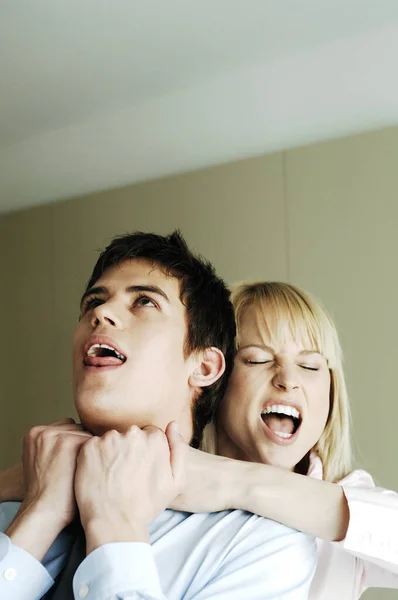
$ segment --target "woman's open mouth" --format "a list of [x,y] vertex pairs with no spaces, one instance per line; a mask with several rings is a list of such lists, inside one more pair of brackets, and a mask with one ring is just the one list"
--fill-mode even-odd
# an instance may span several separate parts
[[291,443],[296,439],[298,431],[301,425],[302,419],[298,410],[291,405],[277,404],[265,406],[261,413],[261,417],[267,436],[273,441],[281,445],[287,445]]

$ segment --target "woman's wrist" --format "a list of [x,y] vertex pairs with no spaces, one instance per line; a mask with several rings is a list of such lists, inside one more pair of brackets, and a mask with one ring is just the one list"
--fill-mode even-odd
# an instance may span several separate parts
[[113,519],[104,519],[96,518],[87,520],[84,524],[84,528],[86,537],[86,550],[87,556],[97,548],[105,544],[119,542],[131,542],[150,543],[149,531],[147,525],[137,521],[132,521],[121,518],[116,515]]
[[7,536],[11,539],[12,543],[28,552],[38,560],[41,561],[56,538],[63,528],[64,524],[59,518],[55,511],[48,511],[37,503],[27,506],[22,504],[16,516],[5,532]]

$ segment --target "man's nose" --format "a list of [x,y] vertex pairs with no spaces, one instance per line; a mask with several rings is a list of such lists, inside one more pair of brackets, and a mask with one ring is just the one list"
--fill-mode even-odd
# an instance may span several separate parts
[[124,329],[124,325],[122,319],[118,314],[116,307],[112,306],[111,302],[106,302],[99,305],[93,309],[91,323],[93,329],[98,327],[99,325],[110,326],[119,329]]

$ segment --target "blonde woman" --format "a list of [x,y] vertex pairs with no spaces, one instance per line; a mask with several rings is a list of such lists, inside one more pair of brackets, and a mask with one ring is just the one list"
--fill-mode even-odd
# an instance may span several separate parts
[[318,545],[318,565],[311,589],[310,600],[357,600],[368,587],[398,588],[398,497],[396,493],[375,487],[372,477],[363,470],[351,471],[350,416],[340,346],[335,326],[326,312],[308,295],[296,287],[282,283],[263,282],[242,285],[235,290],[233,297],[238,330],[238,350],[232,375],[215,424],[207,427],[202,448],[218,456],[186,448],[188,462],[186,490],[174,507],[194,512],[239,508],[265,516],[316,536]]
[[[233,296],[238,329],[238,350],[232,375],[215,423],[207,427],[203,444],[204,452],[190,448],[180,441],[187,462],[185,489],[172,508],[196,512],[239,508],[268,517],[315,536],[318,543],[318,567],[311,587],[310,600],[357,600],[368,587],[386,587],[398,589],[398,494],[376,487],[370,475],[364,471],[351,471],[351,460],[349,407],[336,328],[327,313],[308,295],[291,285],[280,283],[256,283],[239,286]],[[4,500],[23,496],[23,485],[20,466],[0,474],[0,490]]]

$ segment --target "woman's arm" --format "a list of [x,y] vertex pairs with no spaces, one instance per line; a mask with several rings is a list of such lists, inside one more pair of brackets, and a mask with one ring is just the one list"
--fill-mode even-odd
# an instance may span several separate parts
[[[255,463],[243,463],[238,466],[243,471],[241,476],[242,486],[238,486],[240,499],[239,508],[262,515],[309,534],[327,541],[340,541],[344,539],[348,528],[350,516],[347,500],[342,486],[334,483],[313,479],[309,477],[271,466]],[[236,469],[238,465],[229,466]]]
[[326,541],[340,541],[341,550],[350,553],[362,561],[367,587],[398,587],[398,493],[375,487],[372,477],[364,471],[354,471],[338,484],[323,481],[267,465],[234,460],[210,454],[184,446],[182,450],[185,454],[185,482],[183,491],[173,503],[172,508],[193,512],[213,512],[234,508],[242,509],[271,519]]
[[24,496],[24,486],[22,465],[18,464],[0,472],[0,502],[11,501],[22,501]]
[[184,491],[173,504],[173,508],[195,512],[212,512],[235,508],[245,510],[269,518],[306,533],[330,541],[343,540],[346,534],[349,521],[349,510],[343,488],[339,485],[314,479],[278,468],[262,464],[234,460],[206,453],[190,448],[186,448],[186,475]]

